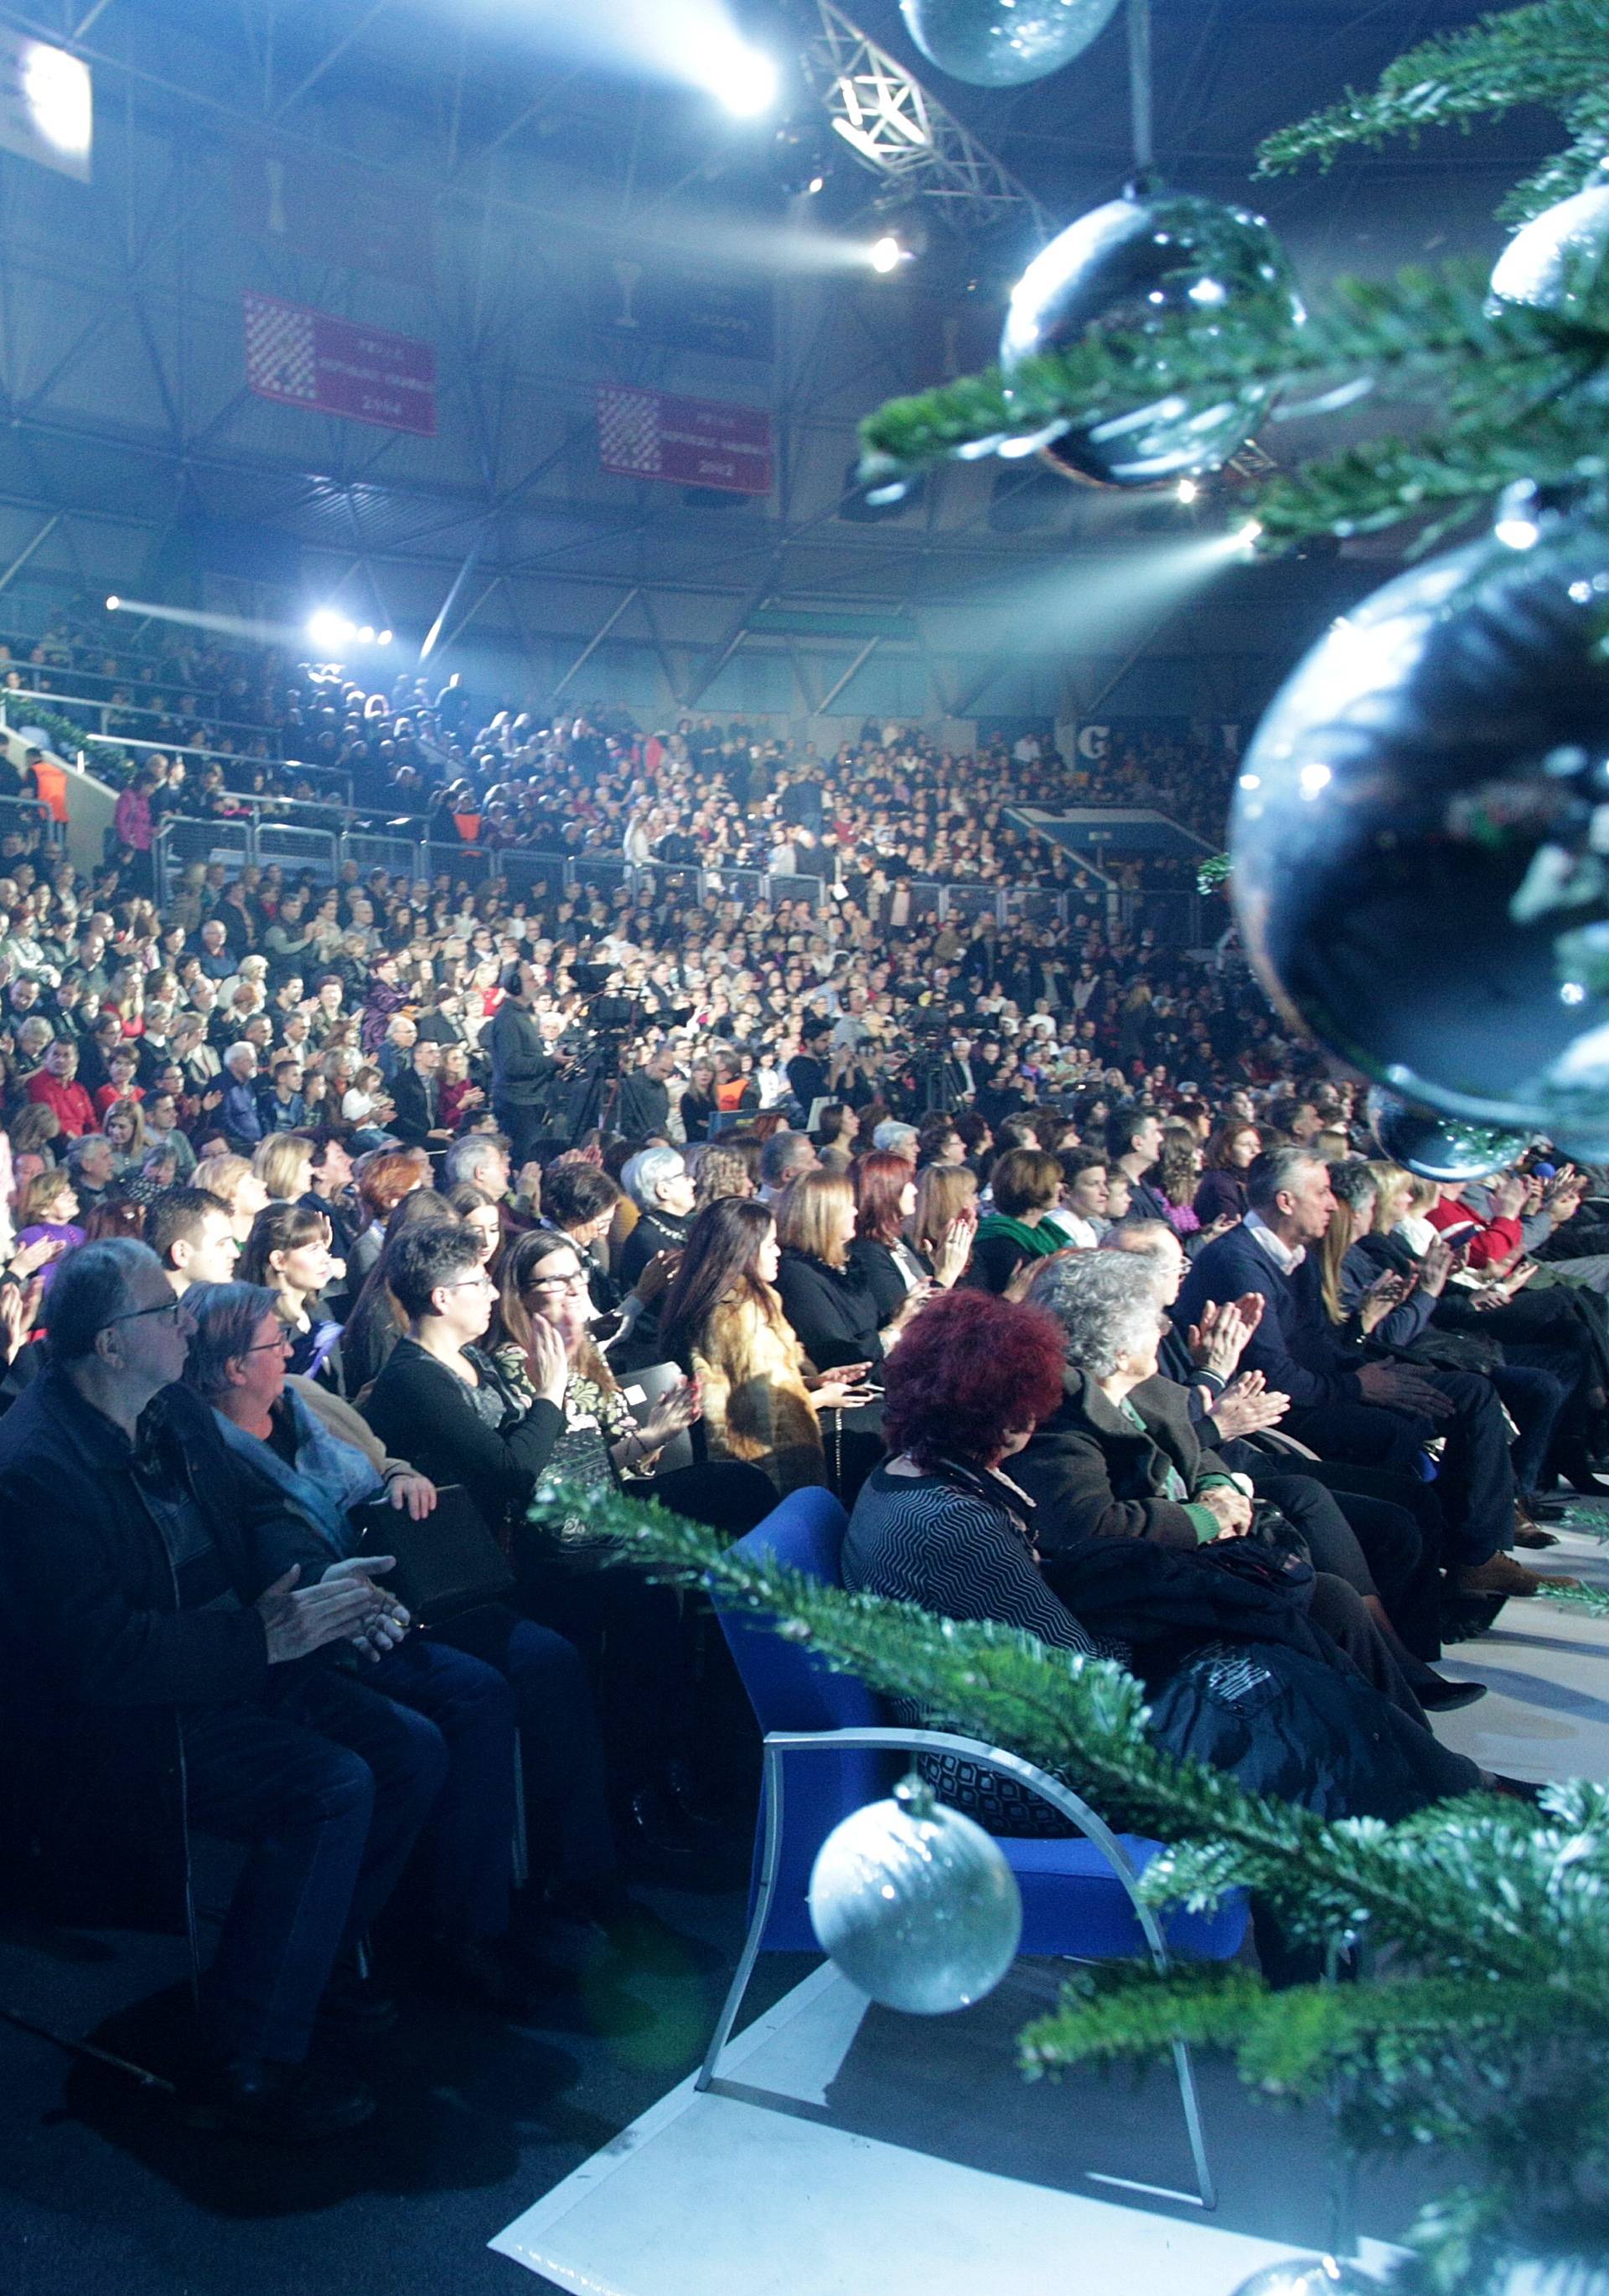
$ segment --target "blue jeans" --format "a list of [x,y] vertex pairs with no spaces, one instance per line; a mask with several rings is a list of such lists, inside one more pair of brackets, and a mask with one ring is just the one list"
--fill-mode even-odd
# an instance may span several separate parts
[[187,1815],[193,1827],[246,1846],[248,1854],[203,1989],[222,2054],[296,2063],[308,2054],[316,2014],[338,1951],[361,1939],[386,1903],[447,1778],[450,1757],[434,1723],[325,1666],[306,1663],[274,1669],[259,1703],[184,1709],[180,1714]]

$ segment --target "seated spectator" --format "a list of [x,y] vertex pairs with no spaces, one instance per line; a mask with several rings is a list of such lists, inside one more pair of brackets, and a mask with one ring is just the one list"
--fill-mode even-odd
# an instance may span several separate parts
[[819,1410],[843,1408],[856,1390],[851,1382],[813,1371],[787,1319],[776,1288],[779,1260],[775,1218],[768,1206],[741,1197],[718,1198],[696,1213],[661,1317],[661,1341],[668,1357],[693,1373],[698,1383],[704,1444],[710,1459],[745,1461],[763,1470],[778,1495],[828,1480]]
[[727,1197],[750,1198],[756,1193],[747,1160],[736,1145],[718,1144],[698,1149],[694,1180],[695,1210],[702,1210],[710,1203]]
[[497,1281],[505,1238],[497,1204],[487,1193],[471,1184],[464,1183],[447,1188],[443,1201],[458,1220],[476,1236],[485,1267]]
[[357,1199],[363,1223],[355,1237],[349,1265],[353,1276],[366,1277],[379,1257],[390,1215],[398,1202],[408,1193],[430,1185],[430,1162],[422,1150],[390,1148],[367,1155],[356,1168]]
[[972,1258],[963,1280],[968,1288],[1004,1295],[1021,1271],[1064,1245],[1064,1240],[1053,1226],[1042,1225],[1058,1203],[1063,1177],[1056,1157],[1039,1148],[1013,1147],[1001,1155],[991,1170],[989,1187],[991,1204],[980,1221],[973,1244]]
[[1192,1266],[1174,1314],[1178,1325],[1197,1324],[1209,1306],[1259,1292],[1265,1303],[1244,1361],[1293,1403],[1285,1428],[1326,1457],[1348,1458],[1413,1474],[1424,1443],[1438,1432],[1447,1439],[1438,1495],[1446,1518],[1445,1564],[1455,1593],[1533,1595],[1543,1582],[1505,1552],[1515,1537],[1515,1486],[1500,1407],[1490,1384],[1477,1374],[1406,1365],[1359,1353],[1332,1324],[1324,1307],[1317,1249],[1327,1231],[1334,1202],[1326,1167],[1312,1152],[1284,1144],[1260,1153],[1247,1173],[1247,1218],[1205,1248]]
[[69,1143],[66,1163],[81,1210],[87,1212],[119,1191],[113,1147],[102,1133],[93,1132],[81,1135]]
[[111,1158],[113,1178],[121,1184],[140,1172],[147,1150],[144,1124],[139,1102],[130,1099],[114,1099],[104,1111],[101,1128],[111,1153]]
[[845,1370],[858,1378],[880,1365],[924,1305],[933,1287],[928,1278],[906,1294],[891,1316],[880,1316],[877,1300],[863,1273],[850,1264],[850,1250],[856,1235],[857,1213],[853,1186],[846,1177],[814,1169],[795,1179],[777,1210],[777,1234],[781,1249],[776,1285],[784,1313],[809,1359],[818,1371]]
[[175,1293],[181,1297],[193,1287],[227,1284],[233,1281],[240,1251],[228,1207],[207,1188],[173,1185],[156,1195],[144,1211],[144,1239],[155,1254]]
[[1109,1175],[1121,1174],[1128,1182],[1129,1203],[1125,1218],[1162,1221],[1170,1226],[1169,1201],[1153,1182],[1162,1139],[1162,1126],[1153,1109],[1135,1101],[1114,1108],[1105,1121]]
[[235,1240],[243,1246],[251,1231],[254,1219],[268,1202],[267,1192],[248,1160],[232,1153],[204,1158],[197,1166],[193,1176],[193,1185],[218,1198],[229,1210]]
[[[1187,1652],[1222,1640],[1225,1615],[1243,1619],[1244,1653],[1293,1692],[1310,1730],[1305,1761],[1286,1764],[1283,1789],[1310,1807],[1392,1816],[1481,1784],[1475,1766],[1440,1747],[1429,1730],[1363,1684],[1284,1593],[1242,1603],[1234,1578],[1201,1554],[1172,1554],[1144,1544],[1085,1541],[1079,1582],[1106,1624],[1086,1622],[1053,1587],[1037,1559],[1038,1510],[1004,1467],[1026,1447],[1038,1421],[1056,1409],[1063,1393],[1063,1335],[1039,1310],[960,1291],[934,1304],[891,1365],[884,1414],[890,1455],[859,1496],[843,1548],[843,1581],[850,1588],[916,1603],[944,1617],[996,1620],[1063,1649],[1127,1659],[1131,1643],[1153,1702],[1153,1728],[1176,1751],[1187,1751],[1200,1700],[1193,1693],[1178,1710],[1166,1704],[1166,1684]],[[937,1778],[948,1800],[973,1808],[1001,1833],[1067,1830],[1005,1781],[951,1764]],[[1255,1745],[1245,1758],[1250,1775],[1267,1776]],[[1185,1626],[1190,1588],[1199,1588],[1194,1625]],[[1147,1301],[1155,1341],[1154,1296]]]
[[249,1154],[262,1138],[266,1128],[260,1113],[256,1088],[259,1065],[257,1053],[250,1042],[238,1038],[223,1055],[224,1080],[218,1111],[218,1123],[233,1151]]
[[[508,1931],[513,1777],[504,1775],[505,1700],[486,1678],[501,1677],[510,1687],[521,1738],[532,1884],[570,1910],[618,1910],[619,1881],[603,1788],[603,1754],[586,1675],[573,1645],[502,1604],[487,1604],[418,1633],[379,1660],[365,1679],[439,1724],[456,1767],[468,1774],[449,1828],[437,1826],[438,1875],[462,1901],[437,1903],[434,1927],[459,1941],[456,1978],[464,1993],[498,2007],[510,2002],[506,1967],[483,1944]],[[324,1389],[286,1374],[284,1335],[274,1294],[258,1286],[229,1283],[194,1295],[195,1325],[184,1378],[216,1412],[226,1447],[340,1559],[355,1553],[360,1509],[382,1501],[427,1521],[436,1504],[436,1488],[405,1460],[389,1457],[363,1418]]]
[[251,1158],[252,1170],[262,1184],[269,1204],[297,1203],[308,1193],[311,1186],[315,1144],[307,1136],[289,1131],[270,1133],[259,1144]]
[[1043,1216],[1040,1226],[1056,1232],[1057,1248],[1096,1249],[1111,1225],[1107,1216],[1109,1196],[1106,1160],[1104,1150],[1080,1147],[1062,1150],[1056,1156],[1063,1180],[1057,1203]]
[[33,1823],[70,1887],[81,1893],[106,1869],[125,1905],[144,1883],[146,1903],[176,1914],[187,1885],[186,1826],[242,1843],[247,1853],[202,1988],[204,2055],[185,2100],[200,2122],[300,2143],[324,2141],[369,2119],[375,2101],[365,2084],[308,2055],[316,2019],[333,1975],[348,1996],[361,1990],[351,1956],[382,1909],[445,1784],[447,1751],[434,1726],[310,1656],[357,1639],[390,1643],[401,1624],[395,1606],[356,1565],[332,1561],[314,1583],[310,1544],[274,1498],[259,1495],[237,1469],[201,1403],[178,1386],[190,1334],[185,1308],[146,1246],[127,1240],[83,1247],[63,1265],[52,1303],[49,1367],[0,1423],[0,1489],[9,1529],[3,1559],[7,1734],[26,1765]]
[[343,1382],[360,1407],[398,1340],[406,1332],[407,1319],[389,1283],[392,1244],[406,1227],[423,1222],[452,1224],[460,1218],[451,1202],[433,1189],[423,1188],[409,1192],[398,1201],[382,1230],[378,1255],[355,1296],[341,1331],[341,1349]]
[[344,1391],[340,1323],[323,1313],[323,1298],[336,1275],[329,1225],[321,1214],[300,1203],[270,1203],[257,1216],[241,1254],[237,1273],[240,1282],[267,1287],[278,1299],[282,1318],[290,1336],[289,1369],[332,1388],[338,1394]]
[[765,1143],[760,1155],[759,1195],[761,1201],[776,1207],[799,1177],[816,1169],[817,1160],[815,1147],[808,1135],[784,1129],[775,1133]]
[[916,1201],[908,1233],[914,1248],[932,1260],[959,1224],[974,1232],[978,1222],[978,1182],[969,1165],[930,1165],[919,1172],[916,1183]]
[[78,1080],[79,1056],[77,1044],[69,1037],[61,1037],[47,1044],[41,1067],[29,1078],[25,1089],[28,1101],[48,1107],[56,1118],[61,1136],[70,1139],[94,1130],[97,1119],[93,1102],[85,1086]]
[[437,1152],[449,1145],[453,1136],[451,1127],[444,1121],[441,1105],[441,1045],[431,1038],[415,1041],[406,1064],[399,1064],[393,1076],[391,1088],[394,1111],[390,1128],[405,1144]]
[[849,1263],[870,1289],[878,1324],[892,1324],[911,1294],[925,1285],[951,1289],[968,1263],[974,1231],[973,1223],[958,1216],[940,1242],[936,1254],[931,1256],[911,1239],[919,1195],[914,1170],[902,1153],[875,1151],[858,1160],[852,1174],[857,1209],[856,1235],[849,1249]]
[[1203,1170],[1193,1203],[1199,1226],[1204,1229],[1243,1218],[1247,1209],[1244,1174],[1261,1149],[1261,1136],[1256,1126],[1234,1119],[1216,1129],[1204,1150]]
[[620,1252],[618,1272],[620,1282],[631,1286],[656,1253],[677,1253],[685,1243],[694,1205],[694,1188],[681,1153],[667,1145],[646,1148],[628,1160],[621,1175],[627,1193],[637,1204],[641,1216]]
[[25,1182],[19,1192],[14,1210],[17,1245],[25,1248],[48,1243],[54,1248],[53,1259],[44,1263],[47,1287],[53,1274],[53,1258],[81,1245],[86,1239],[79,1218],[81,1207],[70,1174],[64,1167],[44,1170]]

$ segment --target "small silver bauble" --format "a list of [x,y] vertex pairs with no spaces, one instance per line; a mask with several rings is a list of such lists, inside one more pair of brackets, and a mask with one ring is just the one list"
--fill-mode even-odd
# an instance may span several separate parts
[[1367,1119],[1375,1139],[1386,1157],[1413,1173],[1448,1183],[1485,1176],[1513,1164],[1530,1144],[1526,1136],[1408,1103],[1377,1086],[1367,1095]]
[[819,1943],[850,1980],[880,2005],[917,2014],[943,2014],[968,2006],[991,1992],[1015,1958],[1022,1931],[1022,1903],[1015,1878],[997,1842],[969,1817],[937,1805],[924,1782],[915,1776],[901,1783],[893,1799],[866,1806],[833,1829],[817,1857],[808,1893],[810,1914]]
[[1074,59],[1101,34],[1115,12],[1118,0],[901,0],[901,16],[916,47],[940,70],[967,83],[985,86],[1017,86],[1044,78]]
[[1232,2292],[1232,2296],[1383,2296],[1383,2283],[1350,2260],[1325,2256],[1285,2259],[1259,2270]]

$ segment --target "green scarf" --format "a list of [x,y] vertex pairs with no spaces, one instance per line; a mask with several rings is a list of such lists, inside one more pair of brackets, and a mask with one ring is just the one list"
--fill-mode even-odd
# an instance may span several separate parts
[[995,1210],[981,1220],[976,1232],[976,1241],[981,1241],[997,1236],[1006,1236],[1017,1244],[1030,1259],[1047,1257],[1063,1248],[1054,1230],[1047,1230],[1041,1225],[1030,1225]]

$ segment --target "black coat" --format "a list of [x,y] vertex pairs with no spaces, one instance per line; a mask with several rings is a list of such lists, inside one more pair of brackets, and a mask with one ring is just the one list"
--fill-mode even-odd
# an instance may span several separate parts
[[864,1275],[852,1266],[839,1271],[791,1246],[781,1251],[777,1286],[785,1316],[817,1371],[863,1362],[879,1365],[883,1357],[875,1299]]
[[507,1391],[489,1358],[475,1351],[472,1356],[483,1383],[490,1385],[504,1403],[500,1426],[481,1416],[469,1386],[410,1337],[397,1341],[362,1410],[389,1454],[408,1460],[434,1482],[462,1484],[488,1525],[498,1533],[523,1514],[564,1426],[563,1412],[549,1401],[538,1399],[525,1412]]
[[485,1038],[492,1063],[492,1095],[494,1102],[515,1107],[537,1107],[542,1103],[547,1086],[559,1069],[559,1062],[546,1053],[536,1019],[515,999],[505,998],[493,1017]]
[[629,1072],[621,1081],[616,1112],[616,1127],[628,1140],[640,1140],[666,1133],[669,1114],[669,1094],[665,1082],[641,1070]]
[[[262,1693],[267,1669],[265,1631],[254,1602],[294,1562],[312,1584],[332,1560],[326,1547],[244,1472],[221,1440],[211,1409],[183,1386],[164,1390],[142,1422],[141,1466],[122,1431],[86,1404],[59,1371],[46,1371],[0,1420],[0,1759],[9,1783],[26,1791],[21,1819],[66,1891],[58,1911],[116,1909],[119,1917],[181,1923],[186,1849],[176,1710],[183,1706],[249,1702]],[[144,1494],[147,1488],[185,1492],[201,1513],[242,1607],[180,1611],[167,1543]]]
[[427,1092],[427,1083],[412,1066],[398,1071],[390,1088],[395,1113],[390,1128],[406,1145],[430,1146],[429,1132],[442,1128],[439,1100],[439,1079],[431,1079],[435,1090]]
[[[850,1263],[871,1292],[877,1324],[881,1327],[891,1322],[904,1306],[909,1295],[892,1247],[868,1238],[857,1238],[850,1247]],[[924,1276],[932,1277],[932,1265],[924,1253],[912,1252]]]
[[1193,1552],[1200,1543],[1199,1530],[1184,1505],[1163,1495],[1170,1465],[1177,1470],[1188,1491],[1194,1491],[1201,1476],[1228,1472],[1216,1455],[1203,1447],[1189,1416],[1186,1390],[1159,1377],[1133,1390],[1128,1400],[1145,1423],[1145,1431],[1132,1428],[1088,1374],[1068,1365],[1063,1371],[1063,1401],[1051,1416],[1039,1423],[1027,1447],[1013,1462],[1012,1475],[1037,1503],[1039,1546],[1049,1570],[1053,1552],[1092,1538],[1139,1538]]

